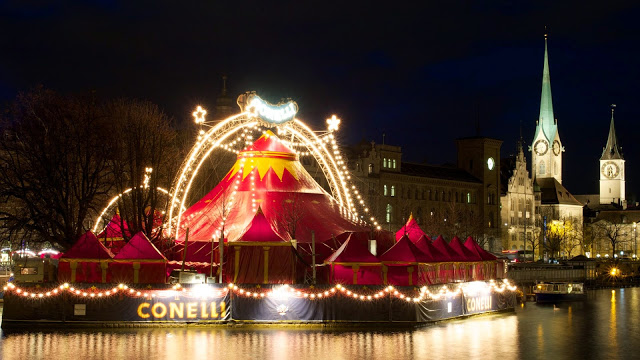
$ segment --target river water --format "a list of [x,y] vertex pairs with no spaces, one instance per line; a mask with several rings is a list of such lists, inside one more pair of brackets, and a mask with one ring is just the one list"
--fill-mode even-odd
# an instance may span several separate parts
[[538,305],[530,302],[513,312],[449,321],[414,330],[367,330],[337,331],[298,329],[184,328],[97,330],[8,333],[4,332],[0,340],[0,359],[111,359],[276,359],[280,360],[323,359],[501,359],[640,359],[640,288],[589,291],[587,301],[555,305]]

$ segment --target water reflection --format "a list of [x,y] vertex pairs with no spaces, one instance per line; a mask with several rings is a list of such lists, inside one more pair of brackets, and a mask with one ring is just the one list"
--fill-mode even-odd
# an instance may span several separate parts
[[21,333],[5,334],[0,341],[0,359],[44,359],[71,358],[94,359],[204,359],[209,358],[232,359],[280,359],[284,360],[319,359],[354,359],[469,358],[475,359],[558,358],[632,358],[636,350],[634,344],[640,342],[640,326],[634,321],[640,314],[639,304],[632,299],[639,299],[640,289],[627,289],[623,291],[599,290],[583,303],[542,306],[529,303],[515,312],[447,322],[411,331],[388,330],[380,331],[331,331],[300,329],[186,328]]

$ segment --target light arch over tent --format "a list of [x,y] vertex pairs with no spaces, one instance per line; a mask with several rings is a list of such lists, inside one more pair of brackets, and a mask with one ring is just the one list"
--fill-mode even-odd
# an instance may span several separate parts
[[[168,222],[165,226],[165,236],[177,238],[181,228],[181,215],[185,208],[190,189],[203,163],[215,149],[221,148],[229,150],[244,137],[244,145],[251,145],[253,137],[247,132],[274,128],[283,139],[288,135],[290,140],[285,140],[290,146],[306,148],[306,153],[314,158],[322,170],[331,191],[331,196],[335,199],[349,219],[353,221],[362,221],[356,207],[360,206],[364,215],[370,212],[355,186],[350,184],[351,177],[345,161],[340,152],[333,133],[340,121],[334,116],[327,120],[328,130],[319,134],[315,132],[301,120],[296,118],[297,104],[290,100],[273,105],[261,99],[253,92],[248,92],[239,96],[237,101],[242,112],[215,123],[203,121],[206,114],[202,109],[193,113],[197,124],[209,126],[208,130],[201,129],[197,140],[182,164],[172,184],[170,201],[168,207]],[[379,226],[374,217],[369,218],[374,226]],[[242,133],[238,138],[232,139],[237,133]]]
[[[102,210],[100,214],[94,221],[94,225],[91,231],[95,234],[99,234],[102,230],[98,231],[98,227],[104,218],[105,214],[111,209],[118,199],[122,198],[122,197],[130,192],[136,188],[128,188],[121,193],[113,197],[108,203]],[[169,191],[161,187],[155,188],[160,192],[170,197]]]

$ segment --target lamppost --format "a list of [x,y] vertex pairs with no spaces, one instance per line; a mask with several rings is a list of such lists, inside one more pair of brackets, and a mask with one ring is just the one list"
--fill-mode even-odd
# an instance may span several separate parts
[[634,244],[634,257],[637,258],[637,222],[634,222],[633,225]]

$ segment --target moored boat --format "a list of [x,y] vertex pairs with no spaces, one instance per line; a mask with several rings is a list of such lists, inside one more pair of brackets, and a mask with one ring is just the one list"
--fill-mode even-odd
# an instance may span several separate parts
[[584,283],[558,282],[540,282],[535,286],[534,291],[536,302],[542,303],[547,302],[547,303],[565,301],[577,301],[584,300],[585,296],[584,287]]

